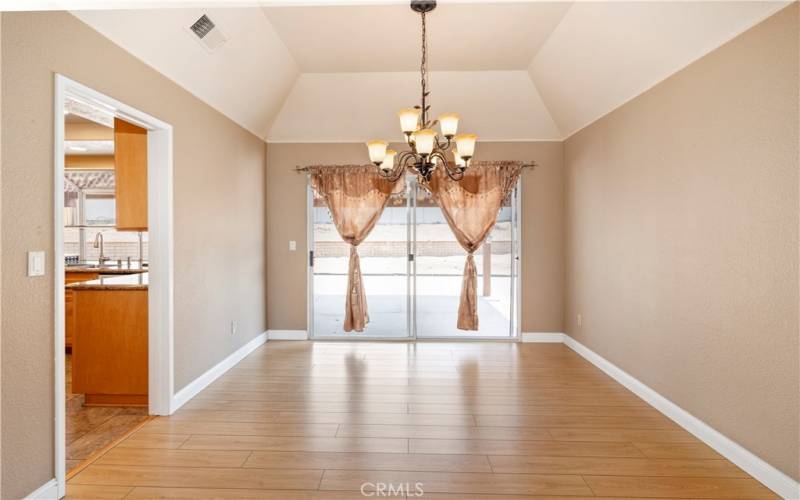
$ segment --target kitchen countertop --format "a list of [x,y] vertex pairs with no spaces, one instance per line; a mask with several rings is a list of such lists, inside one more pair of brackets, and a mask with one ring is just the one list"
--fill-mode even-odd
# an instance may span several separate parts
[[101,275],[98,279],[73,283],[66,285],[66,289],[75,290],[118,290],[122,291],[131,290],[148,290],[149,278],[148,272],[144,271],[133,274],[105,276]]
[[127,263],[123,262],[121,267],[115,266],[110,266],[107,264],[101,267],[96,267],[96,265],[65,265],[65,272],[76,273],[110,274],[122,275],[127,274],[145,273],[149,270],[147,266],[142,267],[138,262],[131,262],[131,267],[127,267]]

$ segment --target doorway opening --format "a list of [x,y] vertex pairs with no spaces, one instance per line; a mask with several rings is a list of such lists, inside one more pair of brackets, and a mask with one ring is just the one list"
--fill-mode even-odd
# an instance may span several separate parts
[[478,299],[479,331],[464,331],[456,328],[457,315],[466,253],[460,246],[438,207],[413,175],[408,175],[404,192],[392,196],[375,227],[359,248],[364,289],[367,295],[369,321],[363,333],[344,332],[342,328],[348,268],[349,246],[340,239],[323,200],[308,187],[309,287],[309,326],[311,339],[386,340],[440,339],[513,340],[519,337],[518,311],[520,263],[519,220],[519,182],[504,202],[491,235],[474,257],[478,273]]
[[54,176],[55,390],[55,474],[59,498],[66,494],[66,478],[145,422],[152,415],[170,414],[173,388],[172,347],[173,310],[172,301],[172,126],[65,77],[56,74],[54,108]]

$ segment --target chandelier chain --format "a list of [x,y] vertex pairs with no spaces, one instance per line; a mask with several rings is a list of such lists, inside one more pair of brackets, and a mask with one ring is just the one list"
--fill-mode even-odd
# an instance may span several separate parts
[[422,54],[420,71],[421,75],[422,99],[422,107],[421,111],[422,115],[422,127],[428,127],[427,110],[427,96],[428,92],[427,87],[427,51],[426,28],[426,16],[424,12],[421,15],[421,39],[421,48]]

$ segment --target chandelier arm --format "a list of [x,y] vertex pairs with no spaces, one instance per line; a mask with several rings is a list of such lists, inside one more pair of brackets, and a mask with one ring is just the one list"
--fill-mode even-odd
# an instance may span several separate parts
[[444,155],[444,152],[440,150],[434,150],[429,157],[428,161],[433,164],[435,165],[435,159],[438,158],[442,163],[447,164],[447,159]]
[[446,162],[444,166],[445,171],[449,178],[455,181],[459,181],[463,179],[465,170],[460,167],[456,167],[452,170]]
[[419,155],[415,154],[409,152],[402,160],[402,164],[403,168],[411,167],[415,167],[416,164],[420,162],[421,158]]
[[398,160],[395,164],[392,170],[397,172],[394,176],[395,180],[399,178],[405,174],[406,167],[405,166],[403,162]]
[[453,165],[453,168],[451,168],[451,162],[448,161],[442,152],[435,152],[434,155],[441,160],[442,166],[444,168],[445,172],[449,178],[455,181],[458,181],[462,180],[464,176],[465,168]]
[[392,182],[397,181],[400,177],[404,175],[405,171],[405,168],[399,165],[396,165],[391,172],[392,172],[391,180]]
[[437,134],[434,139],[435,139],[436,148],[444,152],[448,151],[450,148],[452,144],[451,139],[445,137],[445,141],[444,142],[440,142],[440,140],[438,134]]
[[397,164],[400,165],[404,165],[408,157],[416,157],[415,153],[411,151],[402,151],[398,156],[397,160]]
[[400,164],[402,169],[408,169],[415,173],[415,174],[419,174],[420,172],[417,166],[421,161],[421,157],[415,153],[407,152],[405,153],[409,153],[403,157]]
[[400,162],[395,162],[390,170],[383,170],[382,168],[378,168],[378,172],[380,176],[392,182],[396,181],[402,176],[405,169]]
[[407,142],[413,154],[417,154],[416,146],[416,142],[412,135],[411,135],[408,140]]

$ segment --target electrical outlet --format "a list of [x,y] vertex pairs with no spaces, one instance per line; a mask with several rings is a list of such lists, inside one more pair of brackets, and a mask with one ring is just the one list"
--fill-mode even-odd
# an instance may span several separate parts
[[230,324],[230,334],[235,336],[238,330],[238,325],[236,320],[232,320]]
[[296,251],[297,247],[297,244],[295,240],[291,240],[290,242],[289,240],[289,251]]
[[577,321],[576,319],[577,326],[579,329],[582,325],[582,316],[581,314],[577,314]]

